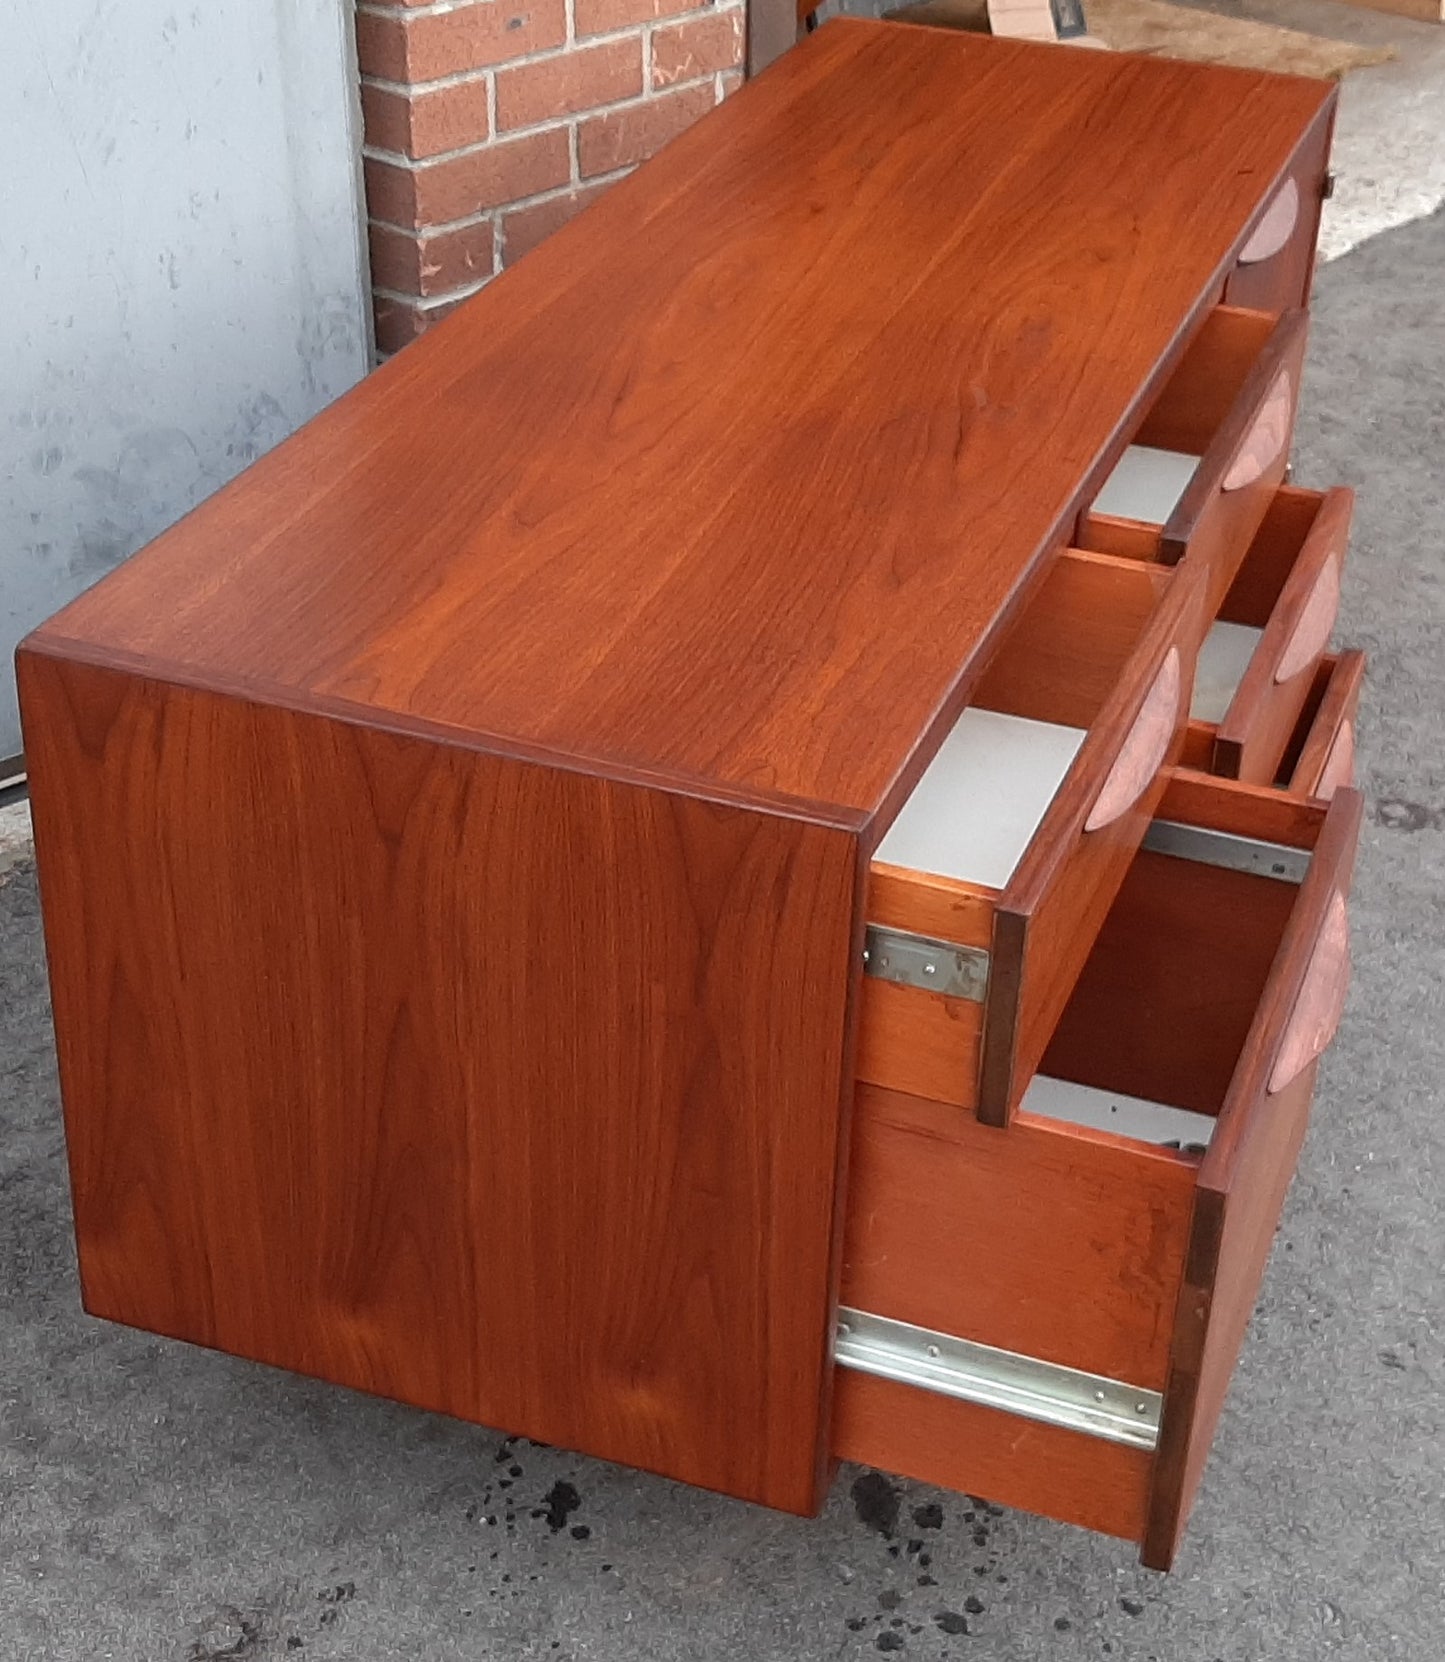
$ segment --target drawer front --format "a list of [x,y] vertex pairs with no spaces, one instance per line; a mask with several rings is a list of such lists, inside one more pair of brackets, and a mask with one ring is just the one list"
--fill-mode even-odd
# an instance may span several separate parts
[[1312,688],[1338,615],[1342,576],[1353,506],[1353,492],[1338,488],[1322,495],[1285,487],[1279,490],[1221,609],[1222,621],[1261,629],[1258,644],[1213,737],[1209,768],[1217,774],[1260,784],[1273,783]]
[[1357,792],[1342,789],[1333,800],[1200,1172],[1174,1334],[1142,1559],[1157,1568],[1171,1564],[1201,1477],[1262,1277],[1307,1124],[1318,1057],[1332,1040],[1349,979],[1346,907],[1363,805]]
[[1305,140],[1281,184],[1270,196],[1247,237],[1225,287],[1226,303],[1266,311],[1281,311],[1307,304],[1314,264],[1319,222],[1327,175],[1328,131],[1323,125]]
[[[1155,823],[1110,914],[1042,1062],[1051,1078],[1140,1100],[1164,1128],[1117,1136],[1034,1091],[1002,1134],[944,1104],[864,1085],[857,1092],[845,1228],[832,1447],[838,1455],[1139,1541],[1146,1562],[1167,1568],[1197,1486],[1305,1127],[1317,1061],[1338,1017],[1347,958],[1343,914],[1361,813],[1358,793],[1343,791],[1328,808],[1245,786],[1171,779],[1165,802],[1189,823]],[[1180,1117],[1211,1127],[1205,1153],[1168,1145]]]
[[1269,336],[1237,398],[1160,536],[1160,557],[1171,564],[1187,556],[1209,572],[1209,608],[1220,606],[1287,470],[1307,334],[1307,318],[1302,311],[1284,313]]
[[[858,1080],[978,1111],[989,1124],[1006,1123],[1144,831],[1183,733],[1201,602],[1198,586],[1159,571],[1083,555],[1077,565],[1065,560],[1046,606],[1081,605],[1077,624],[1089,620],[1088,597],[1109,594],[1116,577],[1135,595],[1142,619],[1122,674],[1092,690],[1098,710],[1069,769],[1008,881],[996,891],[875,860],[870,874],[868,959],[861,1000],[856,1070]],[[983,686],[990,695],[1047,719],[1052,711],[1050,683],[1072,672],[1067,664],[1051,665],[1046,647],[1053,630],[1030,626],[1027,646],[1011,665],[991,667]]]
[[1012,1413],[841,1367],[834,1386],[833,1449],[835,1456],[930,1484],[988,1498],[997,1503],[1137,1542],[1146,1525],[1152,1456],[1148,1450],[1115,1443],[1063,1427],[1020,1418]]
[[1302,717],[1302,731],[1296,738],[1292,761],[1284,778],[1285,787],[1294,795],[1329,800],[1340,787],[1355,783],[1356,722],[1365,668],[1365,655],[1353,649],[1324,659],[1316,671],[1311,696]]
[[[1111,757],[1102,788],[1061,794],[1050,822],[1030,850],[995,913],[990,984],[981,1044],[978,1115],[987,1125],[1005,1126],[1032,1074],[1152,816],[1165,784],[1165,764],[1178,754],[1186,725],[1197,630],[1197,592],[1181,583],[1157,634],[1143,695],[1124,700],[1089,738],[1100,756]],[[1081,767],[1081,787],[1090,775]]]
[[[1307,331],[1307,316],[1297,309],[1279,316],[1221,305],[1210,314],[1135,434],[1135,441],[1079,523],[1075,538],[1081,547],[1132,558],[1176,564],[1187,557],[1207,574],[1210,616],[1222,602],[1286,472]],[[1145,470],[1129,478],[1131,455]]]

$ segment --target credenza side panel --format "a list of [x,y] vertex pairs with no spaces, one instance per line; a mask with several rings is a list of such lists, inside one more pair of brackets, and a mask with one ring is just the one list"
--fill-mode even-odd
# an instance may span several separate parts
[[26,650],[20,666],[82,1283],[92,1313],[799,1512],[817,1507],[824,1473],[840,1151],[846,1147],[847,1025],[860,871],[854,832],[167,683]]

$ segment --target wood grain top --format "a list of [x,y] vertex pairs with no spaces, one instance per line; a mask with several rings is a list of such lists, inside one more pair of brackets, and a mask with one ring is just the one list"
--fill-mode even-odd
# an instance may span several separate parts
[[485,291],[36,633],[31,646],[411,729],[422,727],[486,749],[573,759],[579,767],[862,824],[932,752],[1006,619],[1245,236],[1299,143],[1335,97],[1324,83],[856,21],[829,24]]

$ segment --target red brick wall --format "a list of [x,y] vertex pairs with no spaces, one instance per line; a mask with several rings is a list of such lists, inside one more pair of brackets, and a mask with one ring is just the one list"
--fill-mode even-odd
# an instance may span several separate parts
[[365,171],[378,351],[396,351],[572,216],[579,208],[726,96],[740,82],[745,40],[745,0],[439,0],[360,1],[356,16],[365,130]]

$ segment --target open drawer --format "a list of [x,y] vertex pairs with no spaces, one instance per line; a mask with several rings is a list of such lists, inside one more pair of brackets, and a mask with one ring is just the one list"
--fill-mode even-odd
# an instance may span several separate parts
[[873,853],[868,893],[866,956],[858,1031],[857,1076],[865,1081],[975,1108],[987,1122],[1003,1125],[1033,1070],[1164,786],[1163,768],[1181,746],[1199,622],[1199,586],[1148,563],[1067,550],[1058,555],[988,667],[966,708]]
[[1108,914],[1018,1114],[1002,1134],[949,1105],[865,1085],[857,1089],[836,1358],[833,1448],[837,1455],[1138,1541],[1147,1564],[1168,1567],[1200,1478],[1307,1122],[1318,1056],[1331,1039],[1347,983],[1345,906],[1360,822],[1359,794],[1341,789],[1329,805],[1176,775]]
[[1312,679],[1312,685],[1280,770],[1279,783],[1293,795],[1329,800],[1338,788],[1355,783],[1356,722],[1366,660],[1360,651],[1350,650],[1322,658]]
[[1338,614],[1342,571],[1353,505],[1352,492],[1338,488],[1323,494],[1286,486],[1278,489],[1199,650],[1184,757],[1187,766],[1264,785],[1274,782],[1305,705]]
[[1187,554],[1206,571],[1210,613],[1218,607],[1286,472],[1306,337],[1306,315],[1295,309],[1280,316],[1221,305],[1211,312],[1078,525],[1074,541],[1081,548],[1175,564]]

